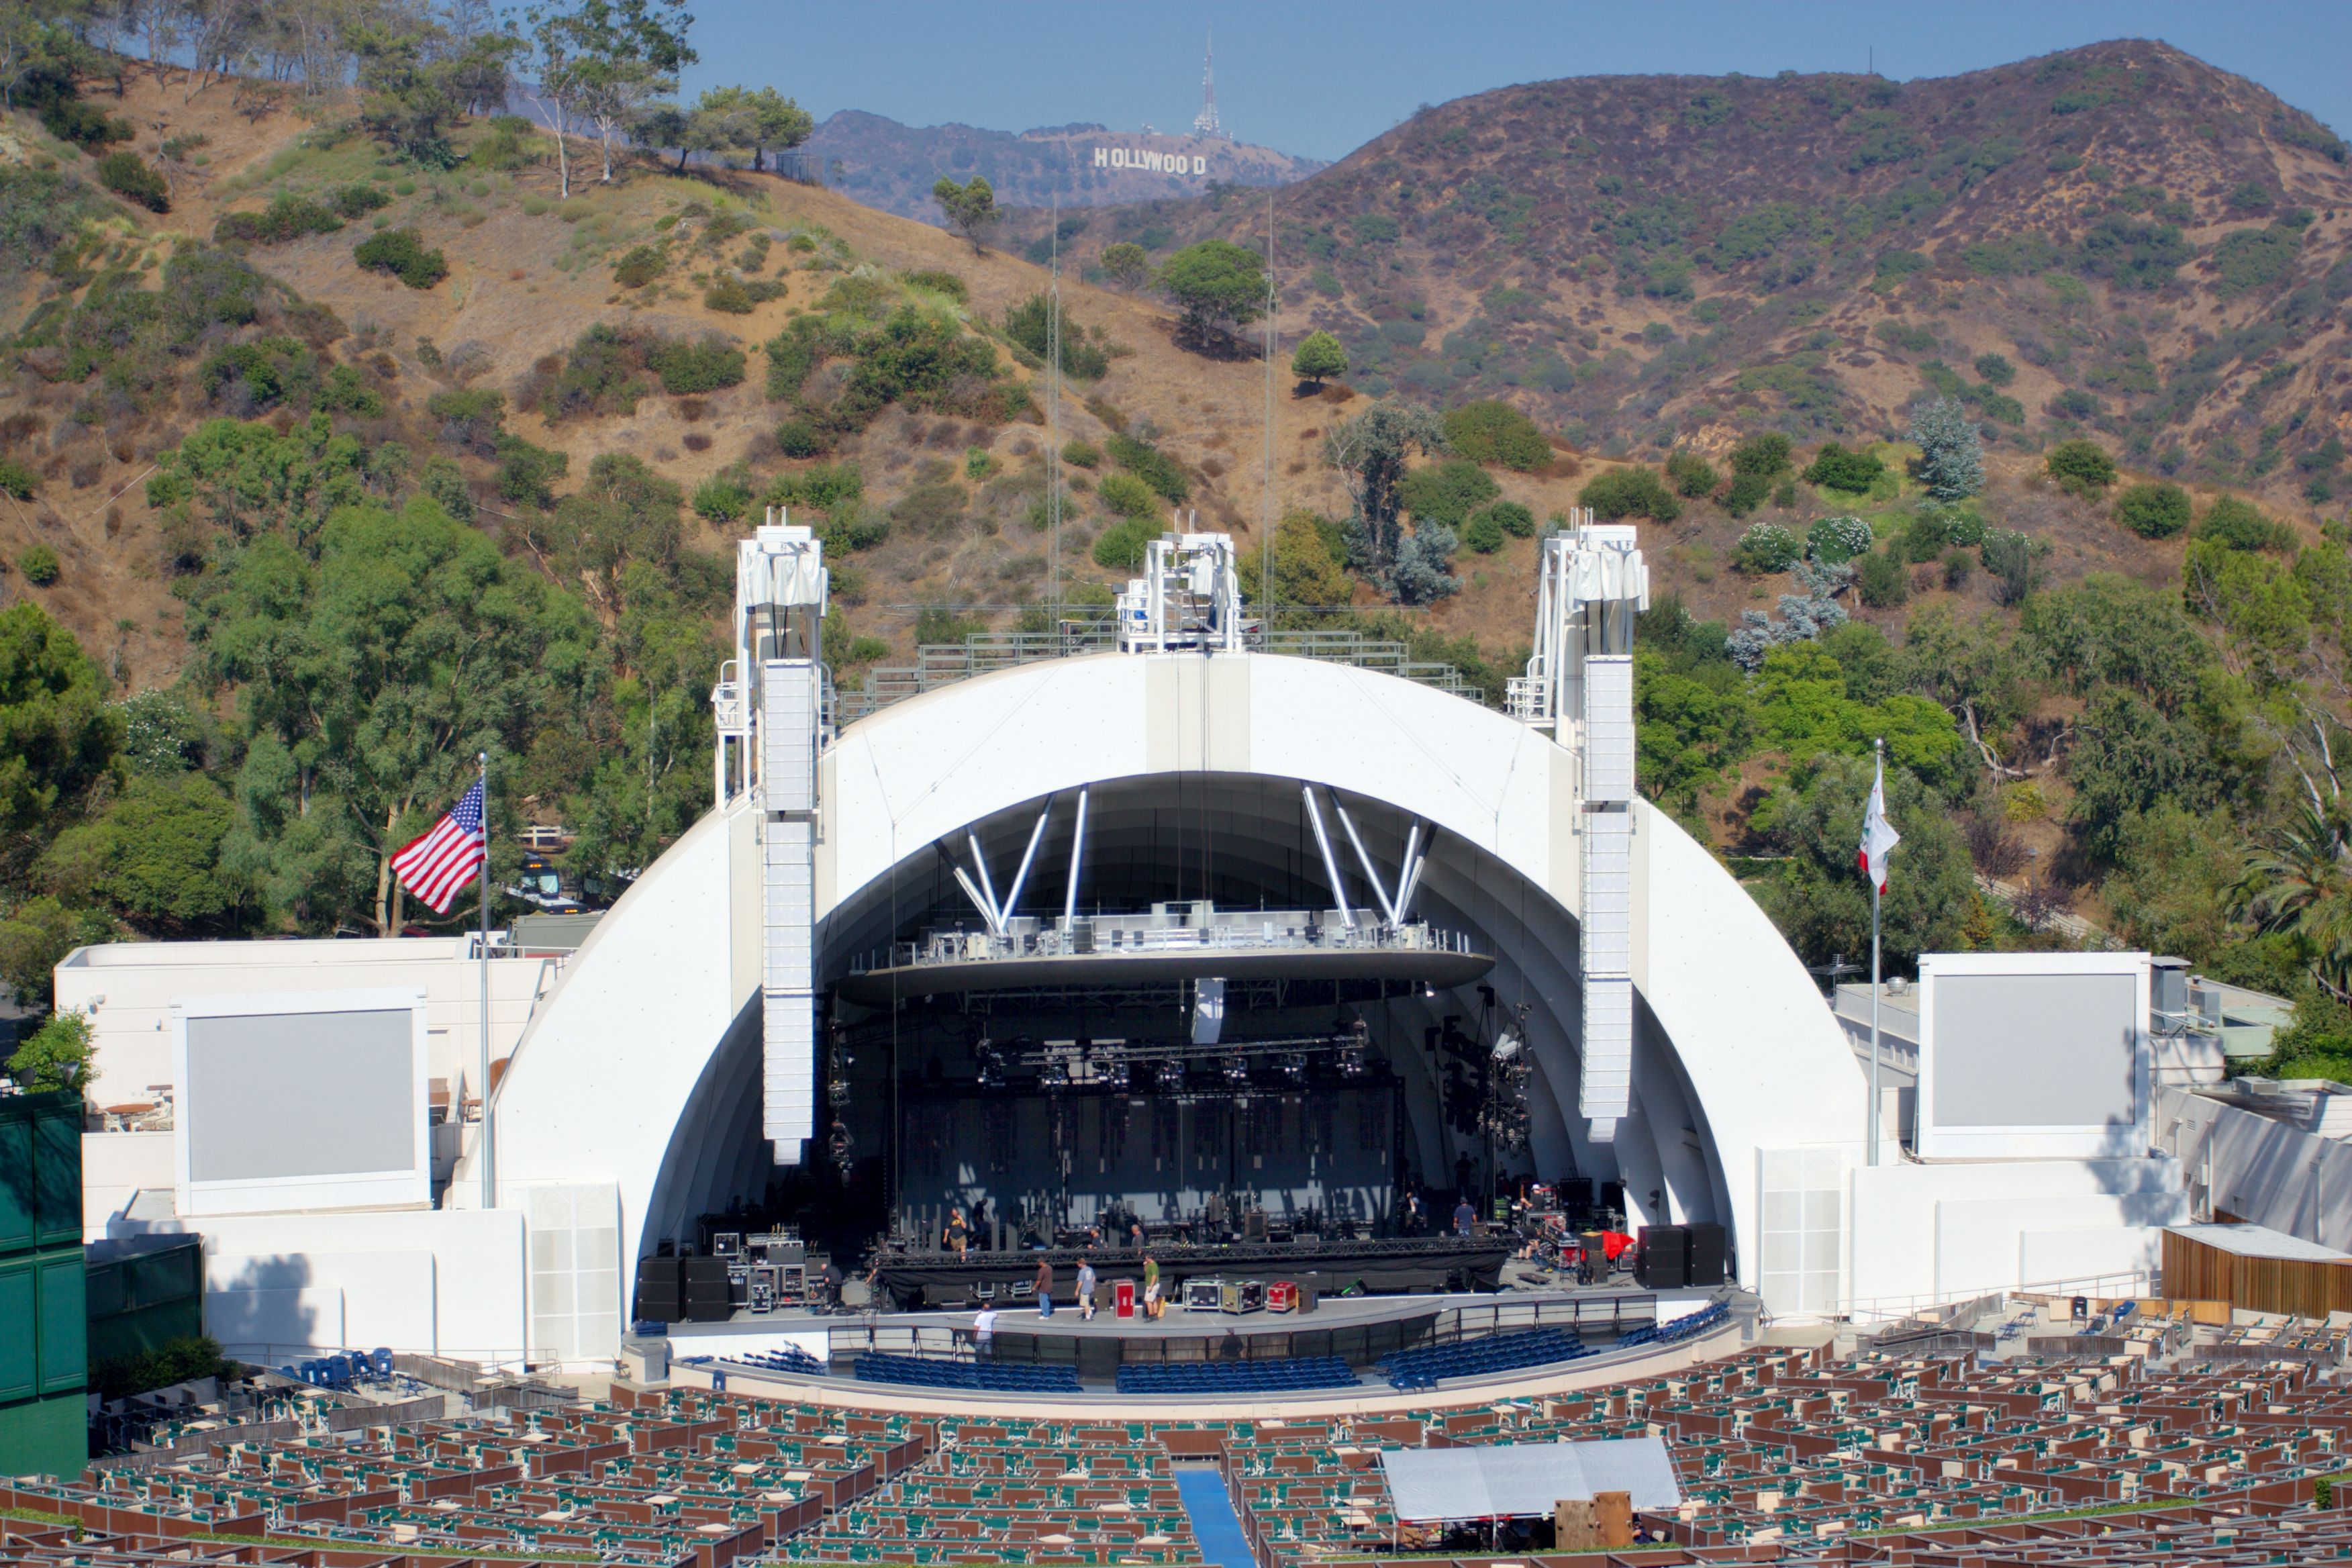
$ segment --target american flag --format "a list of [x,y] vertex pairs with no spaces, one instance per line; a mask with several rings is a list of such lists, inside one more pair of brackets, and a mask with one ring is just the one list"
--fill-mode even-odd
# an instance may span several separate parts
[[408,844],[393,858],[391,866],[404,889],[439,914],[446,914],[457,891],[467,886],[483,868],[488,847],[484,819],[484,784],[479,779],[429,832]]

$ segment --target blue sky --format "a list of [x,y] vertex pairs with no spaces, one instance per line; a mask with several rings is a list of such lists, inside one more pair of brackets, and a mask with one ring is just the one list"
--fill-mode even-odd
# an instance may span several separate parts
[[2220,67],[2251,78],[2343,132],[2352,132],[2352,0],[2136,0],[1915,4],[1769,3],[1468,4],[1462,0],[1109,5],[865,0],[688,0],[702,62],[687,78],[688,91],[723,81],[774,84],[819,116],[855,107],[919,125],[954,121],[1000,130],[1097,121],[1114,130],[1184,129],[1198,108],[1202,30],[1216,30],[1218,96],[1226,128],[1238,137],[1298,154],[1335,160],[1412,114],[1418,106],[1517,82],[1590,74],[1862,69],[1869,63],[1894,79],[1949,75],[2115,37],[2158,37]]

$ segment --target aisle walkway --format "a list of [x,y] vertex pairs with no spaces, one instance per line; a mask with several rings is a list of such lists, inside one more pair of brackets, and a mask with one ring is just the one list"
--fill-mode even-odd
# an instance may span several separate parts
[[1221,1471],[1211,1466],[1178,1466],[1174,1472],[1175,1481],[1204,1561],[1220,1568],[1257,1568],[1234,1510]]

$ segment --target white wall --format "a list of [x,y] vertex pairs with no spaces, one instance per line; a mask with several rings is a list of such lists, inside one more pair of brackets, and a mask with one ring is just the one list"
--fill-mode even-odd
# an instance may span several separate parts
[[140,1189],[169,1191],[174,1187],[174,1133],[168,1131],[84,1133],[82,1137],[82,1183],[85,1242],[105,1238],[110,1218],[120,1213]]
[[523,1359],[527,1332],[523,1219],[517,1211],[441,1211],[214,1216],[203,1220],[113,1221],[110,1236],[202,1233],[206,1254],[207,1329],[229,1350],[278,1362],[322,1350],[389,1348],[513,1366]]
[[[429,1076],[448,1079],[453,1094],[478,1076],[480,965],[467,957],[470,938],[118,943],[78,949],[55,967],[57,1008],[88,1015],[91,1026],[95,1074],[89,1097],[100,1105],[149,1101],[174,1083],[171,1005],[176,1001],[226,994],[412,987],[426,992]],[[510,1052],[538,999],[554,987],[562,960],[494,957],[490,968],[490,1028],[494,1058]]]
[[[1851,1294],[1859,1310],[1899,1314],[1905,1302],[1950,1299],[2058,1279],[2073,1279],[2142,1268],[2150,1228],[2186,1221],[2189,1208],[2178,1161],[2161,1157],[2133,1160],[2024,1161],[1858,1166],[1851,1172]],[[2069,1263],[2066,1237],[2088,1231],[2111,1239],[2079,1241]]]
[[2177,1089],[2160,1090],[2157,1125],[2160,1142],[2179,1159],[2191,1182],[2203,1188],[2210,1208],[2339,1250],[2352,1250],[2352,1147],[2250,1111]]

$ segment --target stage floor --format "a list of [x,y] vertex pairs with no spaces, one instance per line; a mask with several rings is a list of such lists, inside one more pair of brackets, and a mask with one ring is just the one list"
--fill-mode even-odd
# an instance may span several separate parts
[[[1246,1340],[1407,1323],[1448,1313],[1457,1314],[1462,1333],[1554,1326],[1600,1337],[1679,1316],[1719,1297],[1720,1289],[1646,1290],[1623,1283],[1589,1287],[1472,1292],[1324,1298],[1312,1313],[1189,1311],[1172,1303],[1161,1320],[1120,1319],[1106,1308],[1087,1321],[1075,1306],[1057,1304],[1051,1317],[1041,1317],[1032,1305],[1000,1309],[996,1322],[997,1336],[1131,1341],[1220,1339],[1228,1330]],[[667,1337],[679,1356],[768,1348],[792,1342],[814,1351],[813,1338],[820,1334],[838,1354],[861,1349],[947,1351],[969,1336],[976,1312],[960,1310],[813,1313],[782,1310],[759,1316],[739,1310],[730,1321],[672,1324]]]

